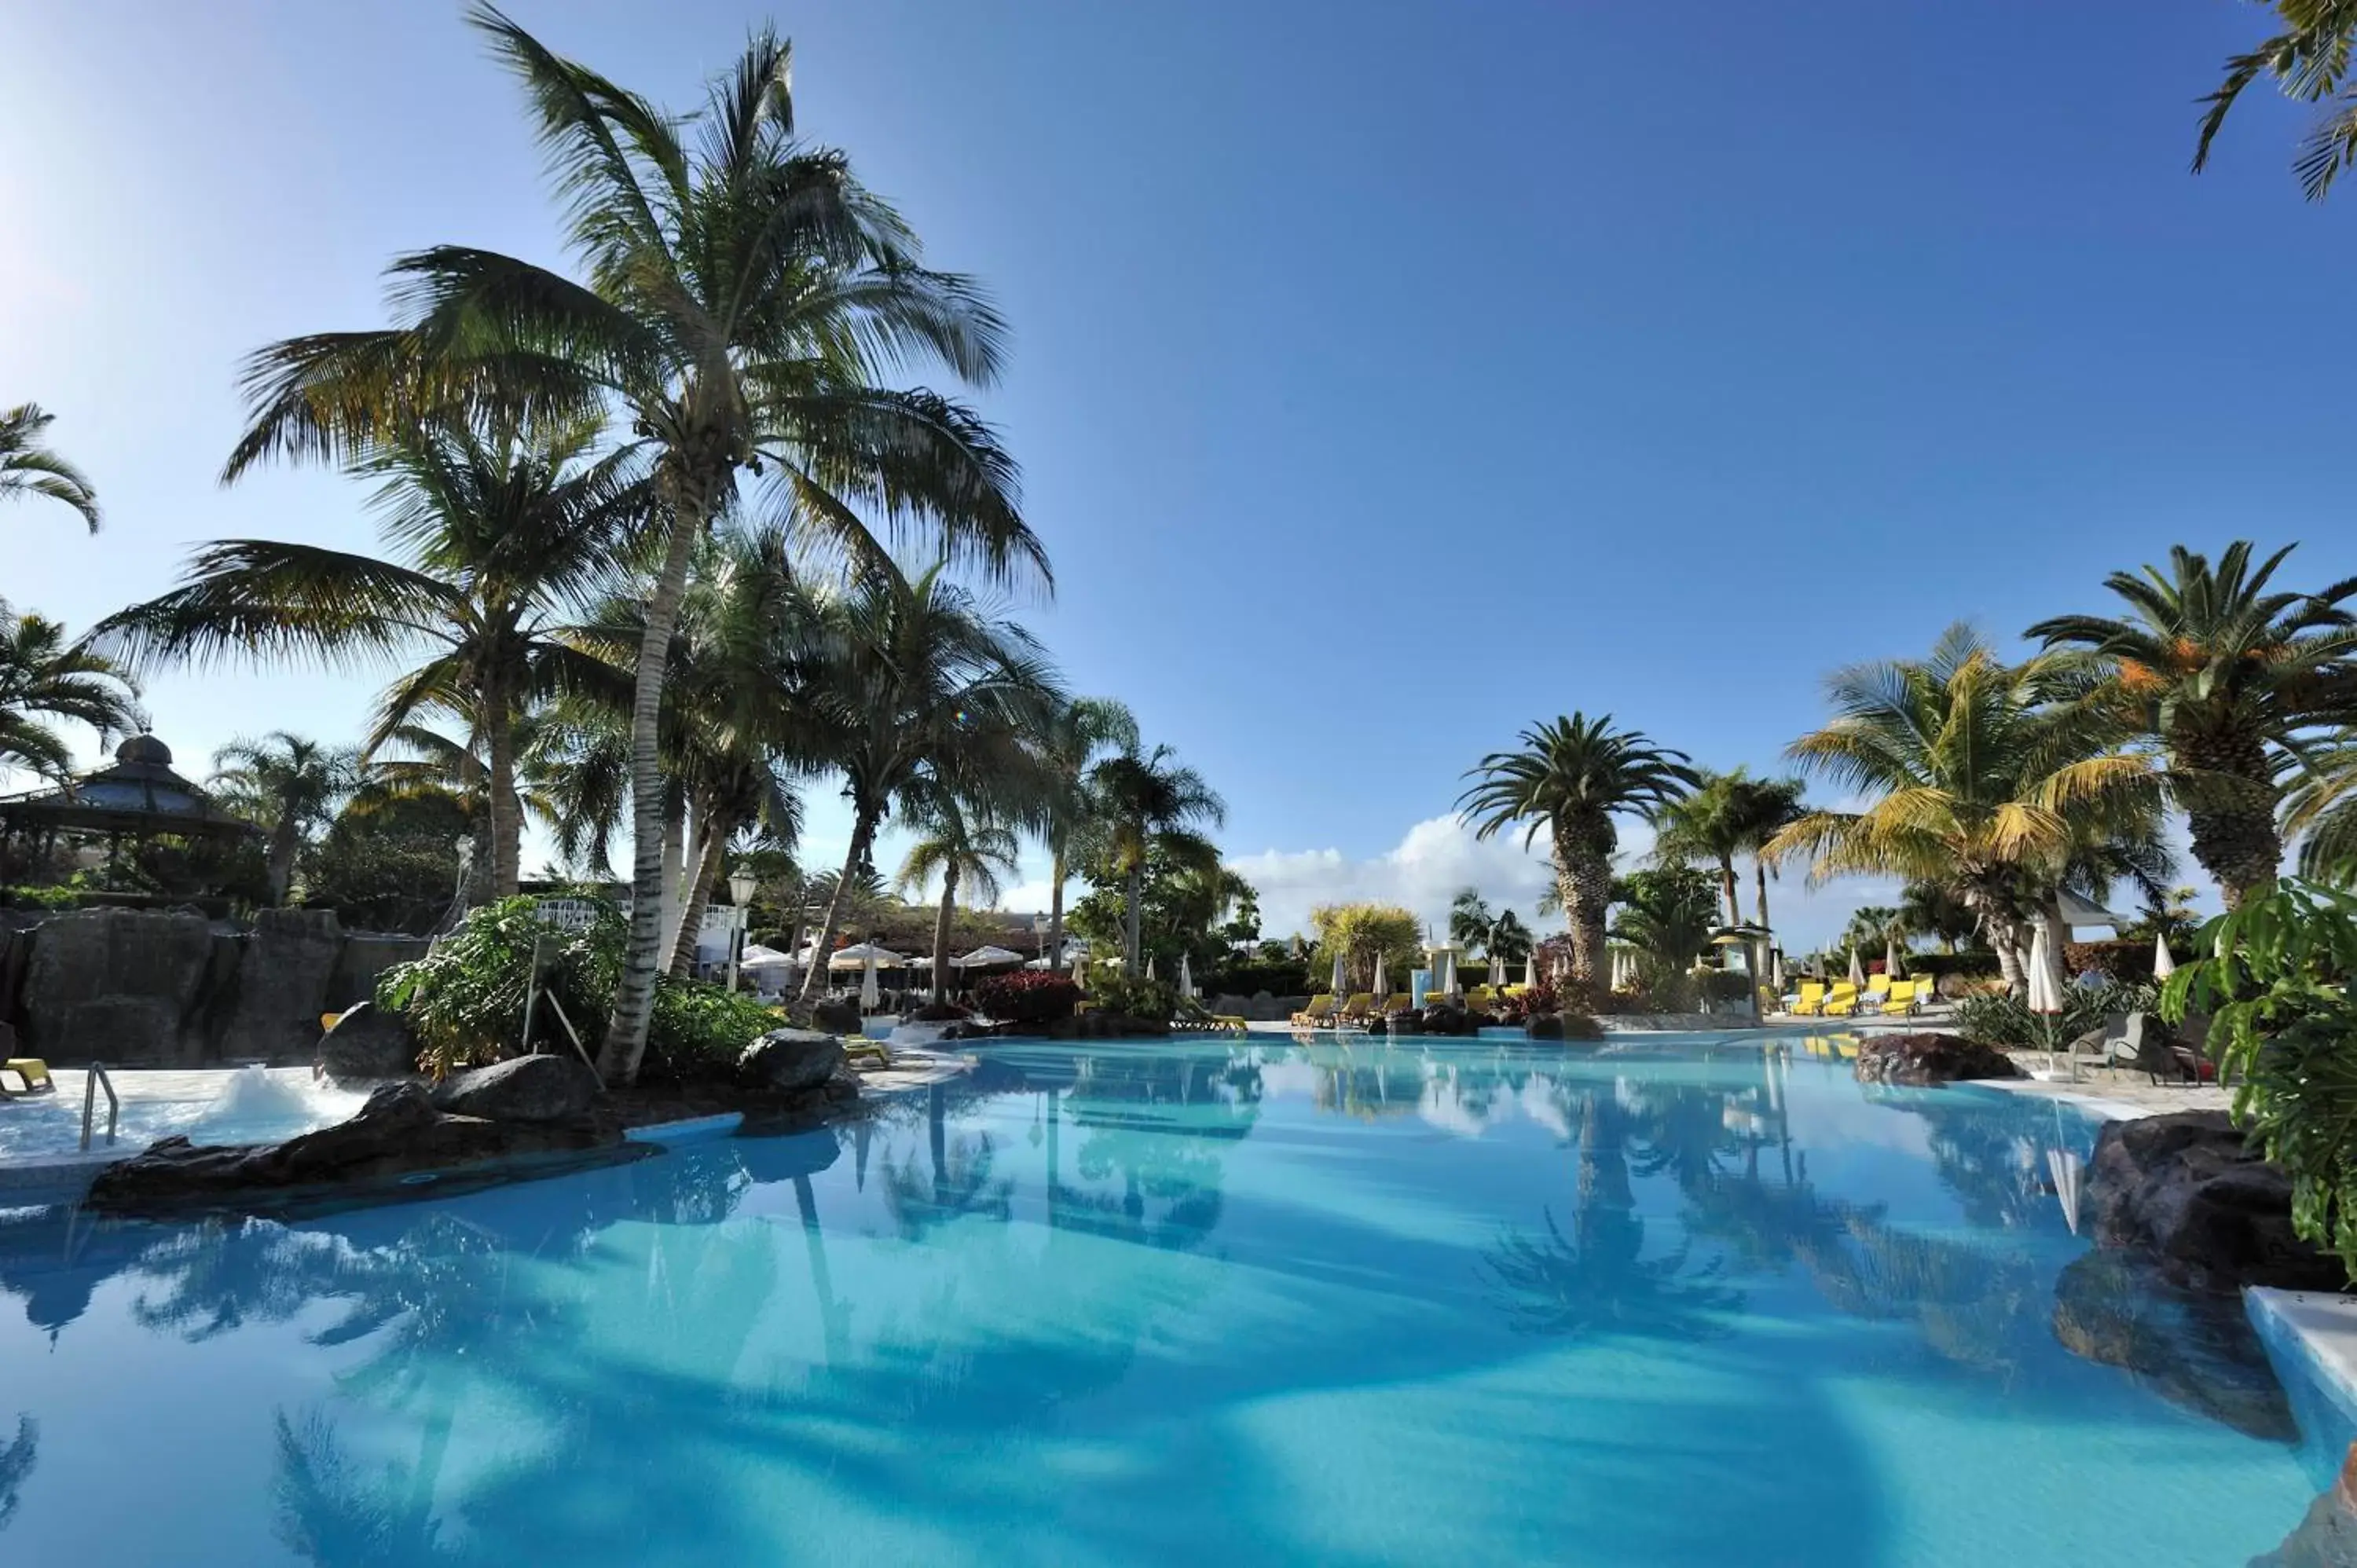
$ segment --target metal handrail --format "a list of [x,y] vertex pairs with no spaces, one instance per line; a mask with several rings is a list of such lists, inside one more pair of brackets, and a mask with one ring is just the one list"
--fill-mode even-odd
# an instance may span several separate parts
[[99,1088],[103,1087],[111,1107],[105,1139],[110,1145],[115,1142],[120,1111],[119,1098],[102,1065],[93,1061],[86,1071],[85,1100],[81,1135],[81,1149],[85,1152],[91,1148],[93,1130],[95,1097]]

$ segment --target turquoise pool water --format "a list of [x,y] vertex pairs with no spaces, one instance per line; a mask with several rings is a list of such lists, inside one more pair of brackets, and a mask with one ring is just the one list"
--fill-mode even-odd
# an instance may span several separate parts
[[1645,1053],[1579,1056],[1491,1040],[996,1047],[973,1083],[909,1097],[856,1129],[705,1143],[607,1171],[297,1224],[94,1225],[58,1208],[0,1211],[0,1560],[28,1564],[512,1564],[1423,1563],[1948,1565],[2239,1564],[2276,1544],[2314,1495],[2298,1453],[2170,1403],[2151,1380],[2069,1354],[2054,1333],[2057,1274],[2083,1251],[2051,1189],[2050,1153],[2085,1153],[2093,1130],[2050,1103],[1970,1090],[1863,1094],[1841,1063],[1691,1037]]

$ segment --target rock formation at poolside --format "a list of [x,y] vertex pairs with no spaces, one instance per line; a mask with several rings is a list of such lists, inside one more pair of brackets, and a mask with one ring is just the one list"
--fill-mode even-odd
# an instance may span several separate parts
[[619,1130],[581,1117],[564,1122],[498,1121],[445,1112],[419,1083],[385,1084],[351,1120],[273,1145],[196,1146],[181,1136],[164,1139],[141,1155],[104,1168],[92,1182],[87,1204],[99,1212],[168,1217],[195,1211],[284,1212],[347,1202],[467,1190],[523,1174],[540,1174],[651,1153],[644,1145],[626,1145]]
[[2343,1268],[2293,1232],[2290,1178],[2248,1146],[2224,1111],[2178,1112],[2107,1124],[2100,1133],[2085,1187],[2097,1240],[2103,1246],[2140,1251],[2156,1258],[2169,1279],[2193,1288],[2224,1291],[2253,1284],[2336,1292],[2347,1283]]
[[589,1069],[574,1058],[544,1054],[519,1058],[453,1075],[433,1089],[431,1098],[436,1108],[452,1114],[506,1122],[562,1123],[586,1116],[599,1094],[598,1083]]
[[2002,1051],[1952,1035],[1922,1033],[1865,1037],[1859,1045],[1853,1072],[1859,1082],[1910,1086],[1934,1085],[1961,1080],[2020,1078],[2022,1073]]

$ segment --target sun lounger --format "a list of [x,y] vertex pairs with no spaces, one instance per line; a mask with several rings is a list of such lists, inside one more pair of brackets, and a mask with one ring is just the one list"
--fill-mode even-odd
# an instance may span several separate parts
[[1297,1026],[1314,1027],[1332,1023],[1337,1010],[1336,999],[1332,993],[1318,993],[1310,998],[1305,1008],[1291,1015],[1290,1023]]
[[1885,1015],[1906,1015],[1913,1013],[1919,1006],[1919,983],[1908,980],[1901,980],[1891,983],[1878,1010]]
[[1857,1010],[1860,995],[1857,988],[1845,982],[1834,984],[1824,999],[1821,1008],[1823,1015],[1830,1016],[1850,1016]]
[[1409,1010],[1412,1004],[1409,994],[1405,993],[1394,993],[1384,1003],[1381,1010],[1383,1014],[1387,1015],[1391,1013]]
[[2172,1081],[2193,1084],[2202,1081],[2204,1062],[2196,1053],[2177,1042],[2165,1022],[2143,1011],[2129,1013],[2121,1036],[2106,1041],[2105,1056],[2114,1067],[2146,1072],[2153,1084],[2158,1085],[2166,1078]]
[[1827,992],[1827,986],[1824,983],[1810,982],[1801,984],[1797,1000],[1792,1010],[1795,1015],[1816,1015],[1822,1013]]
[[1374,1000],[1371,993],[1351,993],[1341,1006],[1337,1023],[1363,1025],[1372,1018],[1375,1013]]
[[38,1058],[14,1058],[0,1063],[0,1098],[14,1098],[56,1092],[56,1088],[44,1061]]

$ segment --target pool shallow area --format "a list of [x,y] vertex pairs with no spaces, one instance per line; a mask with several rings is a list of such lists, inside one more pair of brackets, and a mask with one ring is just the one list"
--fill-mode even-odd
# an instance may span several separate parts
[[972,1080],[910,1094],[862,1123],[789,1137],[712,1140],[618,1168],[302,1223],[97,1224],[60,1208],[0,1212],[0,1561],[60,1564],[967,1563],[2061,1565],[2240,1564],[2277,1544],[2316,1491],[2293,1446],[2244,1436],[2056,1342],[2056,1276],[2083,1250],[2050,1188],[2049,1154],[2086,1154],[2093,1130],[2066,1106],[1970,1089],[1864,1092],[1843,1064],[1700,1036],[1578,1054],[1512,1042],[1360,1039],[994,1046]]
[[[204,1144],[275,1142],[348,1118],[359,1109],[366,1095],[314,1083],[308,1068],[269,1069],[256,1066],[232,1069],[113,1069],[108,1076],[121,1102],[114,1148],[132,1153],[158,1139],[178,1134]],[[0,1102],[0,1172],[13,1162],[27,1162],[79,1153],[86,1088],[84,1072],[68,1069],[55,1071],[56,1093]],[[109,1106],[102,1090],[95,1104],[93,1150],[103,1150]]]

